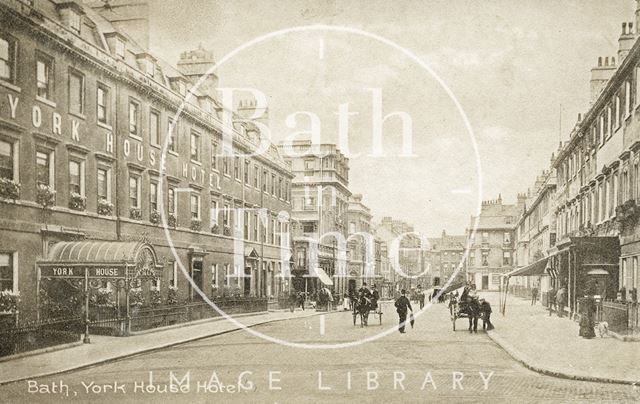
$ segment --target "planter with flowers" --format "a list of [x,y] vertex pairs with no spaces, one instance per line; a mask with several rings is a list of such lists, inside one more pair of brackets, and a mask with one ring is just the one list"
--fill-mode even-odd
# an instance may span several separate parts
[[162,304],[162,300],[160,290],[157,288],[152,288],[150,291],[150,303],[152,307],[157,307],[161,305]]
[[157,225],[161,222],[161,218],[160,213],[159,211],[154,209],[154,210],[151,211],[150,216],[150,222],[155,225]]
[[55,201],[56,191],[51,187],[44,184],[38,184],[36,198],[36,202],[44,208],[48,208],[54,205]]
[[219,232],[219,228],[218,224],[216,224],[214,223],[211,227],[211,233],[217,234]]
[[201,220],[196,219],[192,219],[191,221],[190,228],[193,231],[200,231],[202,226]]
[[177,219],[175,215],[176,214],[169,214],[167,221],[168,226],[174,228],[177,226]]
[[97,213],[102,216],[111,216],[113,213],[114,205],[110,202],[105,199],[100,199],[98,202]]
[[129,304],[130,306],[139,307],[143,305],[144,303],[144,299],[141,288],[137,288],[135,289],[131,289],[129,293]]
[[226,236],[231,236],[231,228],[228,226],[224,226],[223,230],[223,234]]
[[99,306],[110,307],[116,306],[113,297],[113,292],[106,288],[99,288],[96,292],[92,297],[93,303]]
[[167,305],[174,305],[178,304],[178,291],[177,287],[169,287],[166,302]]
[[7,290],[3,290],[5,291],[0,291],[0,313],[15,313],[17,309],[20,300],[20,296],[19,292],[15,292]]
[[20,188],[20,184],[13,180],[5,178],[0,178],[0,198],[14,201],[19,198]]
[[74,192],[72,192],[70,196],[69,204],[69,208],[75,210],[80,211],[84,211],[86,208],[86,197],[78,193]]
[[142,213],[140,208],[130,208],[130,218],[134,220],[142,220]]

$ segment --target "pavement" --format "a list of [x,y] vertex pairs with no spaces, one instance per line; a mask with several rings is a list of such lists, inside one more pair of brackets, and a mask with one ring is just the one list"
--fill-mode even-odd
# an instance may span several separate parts
[[555,314],[549,317],[549,313],[539,302],[533,307],[529,300],[512,296],[508,297],[504,316],[499,313],[499,293],[479,293],[490,302],[493,310],[492,322],[496,328],[488,333],[489,337],[498,344],[514,358],[530,369],[543,374],[570,379],[587,381],[630,384],[640,384],[640,344],[633,342],[624,342],[609,336],[584,339],[578,335],[579,327],[578,323],[565,317],[560,318]]
[[0,363],[0,385],[22,380],[31,379],[67,372],[155,350],[162,349],[187,342],[222,334],[240,329],[242,325],[246,327],[252,327],[271,322],[301,318],[305,318],[323,313],[312,310],[303,311],[299,309],[292,313],[288,311],[276,312],[263,312],[252,315],[236,315],[232,317],[242,324],[239,325],[220,317],[187,324],[181,324],[140,333],[127,337],[117,337],[94,335],[90,336],[91,344],[68,344],[64,349],[50,350],[34,355],[19,355],[13,359],[5,360]]
[[[387,330],[391,333],[378,339],[334,349],[305,349],[275,343],[241,330],[151,351],[65,373],[0,386],[0,403],[90,403],[95,404],[163,402],[182,403],[387,403],[397,402],[516,403],[639,402],[640,390],[628,385],[595,383],[561,379],[538,374],[524,367],[491,340],[486,333],[469,334],[462,319],[454,332],[446,305],[435,305],[416,317],[415,329],[408,327],[406,335],[398,333],[396,328],[397,316],[389,303],[384,305],[383,322],[371,321],[368,327],[354,326],[350,312],[345,312],[268,322],[256,325],[253,329],[271,337],[298,343],[315,344],[357,343]],[[159,338],[161,333],[147,334],[142,338]],[[179,392],[171,392],[169,387],[180,384]],[[67,350],[68,357],[75,351]]]

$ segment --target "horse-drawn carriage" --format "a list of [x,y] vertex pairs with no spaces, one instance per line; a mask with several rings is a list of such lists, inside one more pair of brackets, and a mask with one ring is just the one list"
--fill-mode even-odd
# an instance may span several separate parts
[[469,330],[472,330],[472,325],[477,326],[478,319],[482,317],[482,312],[480,302],[476,296],[470,296],[464,299],[464,301],[460,301],[455,297],[451,295],[449,305],[453,330],[454,332],[456,329],[456,319],[465,318],[469,319]]
[[353,323],[355,327],[356,321],[359,316],[360,322],[361,327],[368,326],[368,319],[373,309],[373,315],[378,317],[380,326],[382,323],[382,317],[383,313],[380,306],[377,302],[370,298],[365,296],[360,296],[352,299],[352,307]]

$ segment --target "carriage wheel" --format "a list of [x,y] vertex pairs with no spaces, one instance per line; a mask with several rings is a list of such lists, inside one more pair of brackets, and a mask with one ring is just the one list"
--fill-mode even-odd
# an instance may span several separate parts
[[453,331],[457,331],[456,330],[455,322],[456,324],[456,318],[457,318],[455,314],[454,313],[452,320]]
[[380,312],[379,315],[379,322],[381,326],[382,324],[382,312]]

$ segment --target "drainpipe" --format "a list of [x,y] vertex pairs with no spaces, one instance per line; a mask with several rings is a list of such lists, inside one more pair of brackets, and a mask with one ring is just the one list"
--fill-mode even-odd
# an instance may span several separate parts
[[114,192],[116,215],[116,233],[117,241],[121,241],[121,204],[119,198],[119,194],[120,160],[118,155],[119,151],[118,144],[119,144],[118,129],[119,125],[118,118],[118,109],[120,101],[120,86],[117,78],[116,81],[115,87],[116,97],[116,101],[114,107],[113,137],[114,141],[115,168],[115,192]]

